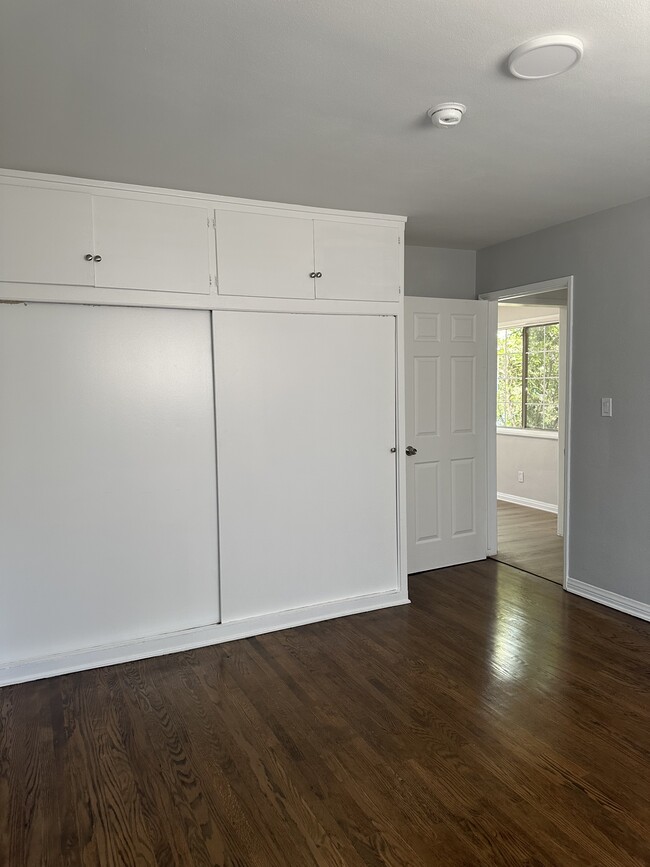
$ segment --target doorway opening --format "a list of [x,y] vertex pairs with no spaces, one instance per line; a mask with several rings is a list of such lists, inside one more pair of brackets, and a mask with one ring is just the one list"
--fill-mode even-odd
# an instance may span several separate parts
[[569,387],[572,278],[561,279],[480,296],[489,301],[489,333],[491,341],[489,358],[488,443],[488,556],[559,584],[565,585],[567,570],[568,491],[567,454],[570,391]]

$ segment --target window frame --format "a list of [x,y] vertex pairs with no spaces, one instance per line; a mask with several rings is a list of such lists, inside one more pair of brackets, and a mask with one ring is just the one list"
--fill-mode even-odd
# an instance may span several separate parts
[[558,361],[561,356],[561,346],[562,338],[559,319],[557,315],[546,317],[539,317],[532,319],[515,320],[501,324],[497,322],[497,332],[503,330],[522,330],[522,376],[521,409],[522,427],[518,428],[495,424],[497,434],[514,435],[550,439],[559,439],[559,418],[558,422],[558,429],[554,430],[539,428],[526,428],[527,402],[526,398],[527,392],[528,356],[527,350],[528,344],[527,329],[535,327],[550,325],[557,325],[559,338],[558,351]]

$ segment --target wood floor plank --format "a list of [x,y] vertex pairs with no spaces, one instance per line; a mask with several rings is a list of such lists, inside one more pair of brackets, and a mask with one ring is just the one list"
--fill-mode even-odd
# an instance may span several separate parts
[[411,605],[285,631],[222,645],[0,690],[0,865],[68,867],[213,867],[326,867],[465,865],[535,865],[629,867],[650,864],[650,777],[647,772],[650,753],[650,625],[565,593],[559,586],[491,560],[419,575],[411,580]]
[[563,538],[557,535],[557,515],[539,510],[500,500],[497,503],[498,551],[494,558],[500,562],[516,567],[559,584],[563,584],[564,574],[564,563]]

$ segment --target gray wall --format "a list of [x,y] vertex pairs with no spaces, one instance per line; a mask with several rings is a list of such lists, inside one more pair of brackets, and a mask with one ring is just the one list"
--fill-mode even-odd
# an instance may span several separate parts
[[[572,391],[570,545],[569,576],[645,603],[650,601],[650,198],[583,218],[484,249],[477,255],[477,288],[480,293],[574,274],[574,311]],[[613,396],[613,418],[600,417],[600,396]]]
[[416,246],[405,246],[405,294],[415,296],[475,299],[476,251]]

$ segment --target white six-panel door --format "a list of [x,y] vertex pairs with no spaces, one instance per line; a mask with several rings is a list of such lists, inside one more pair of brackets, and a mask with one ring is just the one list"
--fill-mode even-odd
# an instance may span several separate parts
[[407,297],[405,301],[406,359],[406,443],[417,451],[407,459],[408,570],[412,573],[485,558],[487,550],[486,432],[487,302]]

